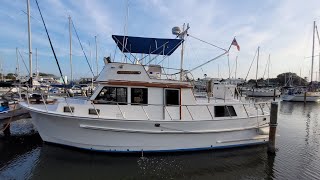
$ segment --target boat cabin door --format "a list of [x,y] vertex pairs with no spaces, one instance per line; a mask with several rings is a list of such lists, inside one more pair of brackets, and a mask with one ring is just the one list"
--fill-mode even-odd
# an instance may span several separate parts
[[165,88],[164,89],[164,114],[164,119],[179,120],[181,119],[181,109],[180,105],[181,99],[181,89]]

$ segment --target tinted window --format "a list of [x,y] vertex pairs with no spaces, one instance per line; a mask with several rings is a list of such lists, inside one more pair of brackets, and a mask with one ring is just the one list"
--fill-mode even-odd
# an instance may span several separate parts
[[215,117],[222,117],[237,116],[235,110],[233,106],[216,106],[214,107]]
[[165,99],[166,105],[180,105],[179,92],[179,90],[171,89],[166,89],[165,92]]
[[148,89],[146,88],[131,88],[131,103],[136,104],[148,104]]
[[127,88],[121,87],[104,87],[100,92],[96,98],[95,100],[97,100],[94,102],[99,103],[114,104],[114,102],[116,102],[120,104],[126,104],[127,102]]

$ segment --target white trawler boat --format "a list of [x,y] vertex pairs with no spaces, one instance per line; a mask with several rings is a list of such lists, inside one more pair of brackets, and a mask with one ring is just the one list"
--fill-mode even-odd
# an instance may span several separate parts
[[[142,59],[133,63],[125,63],[106,61],[105,66],[96,81],[99,85],[89,100],[76,100],[69,98],[58,100],[51,104],[30,104],[26,101],[19,104],[30,111],[33,123],[44,141],[69,146],[90,150],[113,152],[145,152],[186,151],[234,147],[261,144],[268,141],[270,110],[267,103],[261,103],[251,104],[228,98],[216,99],[212,101],[204,99],[197,100],[193,93],[193,87],[190,82],[184,81],[183,75],[179,80],[170,80],[164,70],[165,68],[158,65],[141,65]],[[176,39],[167,39],[121,36],[112,36],[120,50],[126,54],[139,53],[169,56],[184,42],[184,38]],[[226,97],[225,93],[219,97]],[[187,34],[185,31],[178,34]],[[123,41],[126,45],[122,46]]]

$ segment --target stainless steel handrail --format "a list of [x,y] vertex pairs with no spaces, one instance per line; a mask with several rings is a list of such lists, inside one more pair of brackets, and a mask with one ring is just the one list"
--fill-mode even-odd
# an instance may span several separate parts
[[146,111],[145,110],[143,106],[141,106],[148,120],[150,120],[150,118]]
[[47,100],[45,100],[42,92],[40,91],[41,96],[44,104],[47,112],[48,112],[48,108],[46,102],[45,101]]
[[96,113],[99,119],[100,115],[100,114],[97,110],[93,102],[91,100],[91,104],[96,112]]
[[73,112],[68,102],[67,103],[67,99],[68,98],[64,97],[65,101],[67,104],[69,108],[71,115],[73,115]]

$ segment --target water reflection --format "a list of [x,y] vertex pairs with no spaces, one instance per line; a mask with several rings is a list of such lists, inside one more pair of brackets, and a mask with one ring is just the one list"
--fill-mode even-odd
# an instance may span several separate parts
[[167,179],[187,179],[209,178],[228,179],[236,177],[243,179],[255,179],[263,177],[273,177],[273,159],[268,158],[265,146],[261,146],[248,148],[227,150],[228,151],[210,151],[194,153],[180,154],[169,154],[153,155],[147,154],[145,157],[127,156],[81,152],[56,146],[44,145],[41,149],[40,157],[38,163],[34,168],[32,178],[39,179],[43,179],[50,177],[57,179],[61,178],[66,179],[74,178],[87,179],[105,178],[112,179],[152,179],[156,178]]
[[[198,152],[182,154],[161,154],[155,155],[147,154],[143,157],[114,154],[105,154],[83,151],[42,143],[41,139],[37,133],[33,133],[21,134],[19,128],[24,129],[24,125],[13,125],[14,131],[20,132],[9,138],[5,138],[0,135],[0,179],[320,179],[320,133],[319,120],[320,104],[314,103],[309,103],[305,105],[301,103],[281,102],[278,121],[279,125],[277,131],[279,135],[276,140],[276,146],[278,150],[276,156],[269,156],[267,155],[265,146],[258,146],[247,148],[212,151]],[[33,132],[32,125],[28,124],[26,128]]]

